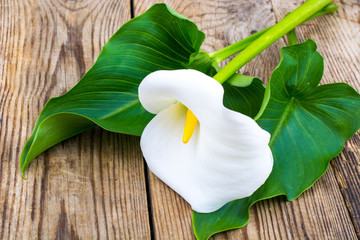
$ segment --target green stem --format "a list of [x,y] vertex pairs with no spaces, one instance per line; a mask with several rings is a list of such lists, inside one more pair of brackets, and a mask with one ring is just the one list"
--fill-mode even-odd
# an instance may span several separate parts
[[219,50],[215,52],[209,53],[209,56],[217,61],[218,63],[231,56],[241,51],[251,44],[254,41],[258,38],[264,33],[272,27],[268,27],[268,28],[262,30],[252,35],[237,42]]
[[285,16],[283,20],[271,27],[263,30],[255,34],[236,43],[218,51],[210,54],[210,56],[219,62],[234,54],[239,51],[244,50],[213,77],[221,83],[225,82],[229,77],[253,58],[277,40],[293,29],[297,26],[306,21],[327,13],[332,13],[336,11],[337,7],[336,5],[332,4],[332,0],[309,0],[303,4],[292,12]]
[[295,33],[295,28],[293,29],[288,33],[287,32],[288,45],[290,46],[298,43],[297,40],[296,31]]
[[325,14],[332,14],[336,12],[338,8],[338,6],[332,3],[329,4],[320,11],[315,14],[305,21],[308,21],[318,17]]

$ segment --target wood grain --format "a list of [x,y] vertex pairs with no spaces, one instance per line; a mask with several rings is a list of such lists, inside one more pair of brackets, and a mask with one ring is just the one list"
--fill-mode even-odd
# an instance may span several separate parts
[[143,239],[150,238],[150,233],[143,160],[140,151],[138,138],[109,133],[97,128],[57,145],[35,159],[26,173],[28,180],[22,180],[19,165],[19,161],[21,150],[30,134],[41,109],[50,97],[57,96],[69,90],[93,64],[102,47],[113,33],[125,22],[130,19],[130,1],[112,1],[20,0],[3,0],[0,4],[1,18],[0,30],[1,53],[0,116],[1,120],[0,133],[0,187],[0,239]]
[[[336,14],[331,16],[325,16],[300,26],[297,30],[299,40],[302,41],[310,37],[318,43],[318,50],[324,57],[325,65],[324,76],[321,83],[346,82],[360,92],[360,14],[360,2],[355,0],[348,1],[335,1],[339,8]],[[360,238],[360,145],[360,134],[358,131],[345,145],[343,152],[335,159],[331,163],[339,186],[349,212],[350,218],[354,225],[358,237]],[[274,1],[277,17],[283,17],[289,9],[293,9],[301,3],[294,0],[291,1],[278,0]]]
[[[294,202],[288,202],[282,197],[272,199],[258,203],[250,210],[250,223],[242,229],[230,231],[225,233],[218,234],[212,239],[352,239],[356,238],[354,227],[340,191],[332,167],[328,172],[309,190]],[[212,51],[237,41],[276,22],[287,12],[292,10],[302,2],[298,1],[224,1],[218,2],[188,1],[163,1],[174,9],[196,23],[207,36],[203,49],[207,51]],[[177,194],[160,181],[157,177],[150,173],[149,175],[155,236],[158,239],[194,239],[191,224],[191,208]],[[339,38],[335,43],[328,38],[328,34],[334,36],[335,30],[328,24],[329,20],[337,23],[340,28],[349,21],[341,22],[336,16],[328,16],[313,21],[298,29],[300,40],[304,40],[304,36],[313,38],[328,47],[320,48],[320,52],[331,59],[326,71],[324,82],[330,82],[326,79],[335,76],[330,70],[336,58],[326,44],[333,46],[339,44],[346,48]],[[279,60],[279,53],[280,47],[286,45],[282,38],[266,51],[252,61],[242,70],[245,74],[257,76],[266,81]],[[135,1],[135,13],[136,16],[156,1]],[[348,71],[350,75],[357,69],[342,65],[337,67],[338,71]],[[348,80],[354,86],[360,83],[353,78]],[[358,200],[352,199],[353,204],[359,204]],[[348,76],[337,73],[343,77]]]
[[[96,128],[61,143],[42,154],[34,160],[26,174],[27,180],[21,178],[19,163],[20,154],[42,108],[48,99],[68,91],[93,64],[102,47],[115,31],[133,15],[139,15],[158,0],[81,0],[77,1],[59,0],[0,0],[0,239],[195,239],[191,223],[192,213],[190,207],[181,197],[163,183],[144,166],[138,138],[106,132],[100,128]],[[215,235],[212,239],[355,239],[360,237],[360,138],[359,133],[345,144],[344,150],[331,164],[327,173],[307,191],[295,201],[287,202],[283,196],[258,203],[250,209],[250,222],[246,227]],[[196,23],[208,35],[202,48],[209,52],[219,49],[273,24],[301,4],[301,0],[184,0],[180,1],[166,0],[167,4]],[[335,1],[340,7],[337,14],[316,19],[296,29],[301,42],[309,37],[315,40],[325,60],[325,73],[322,83],[347,82],[360,92],[360,5],[359,0]],[[244,67],[241,72],[261,78],[266,82],[281,57],[279,50],[286,40],[281,39]]]

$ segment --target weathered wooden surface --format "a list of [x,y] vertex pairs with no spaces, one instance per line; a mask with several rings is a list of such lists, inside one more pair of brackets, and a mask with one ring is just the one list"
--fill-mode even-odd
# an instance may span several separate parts
[[[0,239],[190,239],[194,238],[191,223],[192,212],[188,204],[144,167],[138,138],[115,134],[96,128],[55,146],[34,160],[27,172],[28,180],[21,179],[19,164],[21,150],[30,135],[38,115],[47,100],[51,97],[60,95],[71,88],[94,62],[101,48],[115,31],[133,15],[139,15],[157,1],[137,0],[130,1],[120,0],[78,1],[56,0],[1,0],[0,5],[0,216]],[[327,173],[309,190],[293,202],[286,202],[284,198],[276,198],[257,203],[251,210],[249,223],[245,228],[215,235],[215,239],[355,239],[360,236],[360,138],[358,133],[345,144],[345,149],[331,164]],[[275,23],[289,11],[301,4],[301,0],[218,0],[214,1],[196,0],[164,1],[178,12],[193,20],[207,36],[203,49],[207,51],[214,51]],[[340,8],[337,14],[316,19],[296,29],[300,40],[311,38],[315,40],[325,60],[325,72],[322,83],[347,82],[360,93],[360,2],[356,0],[336,1]],[[279,48],[287,43],[282,39],[245,66],[242,72],[267,80],[280,58]]]
[[28,180],[23,180],[20,174],[19,161],[21,150],[30,134],[41,109],[49,98],[62,94],[73,86],[94,62],[102,47],[114,32],[124,23],[131,18],[129,1],[57,1],[43,0],[17,1],[10,0],[1,2],[1,53],[0,118],[2,119],[0,130],[0,183],[0,239],[105,239],[142,239],[150,238],[150,232],[143,161],[137,138],[110,133],[97,128],[62,143],[38,157],[31,165],[27,172]]

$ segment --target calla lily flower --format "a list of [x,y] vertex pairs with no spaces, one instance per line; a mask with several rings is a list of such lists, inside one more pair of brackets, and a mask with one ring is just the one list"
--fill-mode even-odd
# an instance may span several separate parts
[[[270,137],[269,133],[259,127],[255,121],[246,115],[227,109],[223,104],[223,97],[224,91],[222,85],[212,78],[198,71],[186,69],[188,70],[157,71],[150,74],[143,80],[139,87],[139,98],[141,103],[146,110],[156,115],[145,128],[141,137],[141,148],[146,161],[152,172],[184,198],[191,206],[193,210],[202,213],[214,212],[230,201],[250,196],[255,191],[263,184],[272,171],[273,159],[271,151],[268,145]],[[187,144],[182,143],[182,139],[187,109],[191,110],[199,121],[192,137]]]

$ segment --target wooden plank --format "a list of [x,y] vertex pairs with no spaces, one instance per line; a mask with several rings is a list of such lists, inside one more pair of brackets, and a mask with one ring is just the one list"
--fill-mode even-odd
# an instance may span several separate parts
[[[336,16],[327,16],[308,23],[298,28],[298,38],[302,41],[310,37],[318,43],[318,50],[324,56],[325,66],[324,77],[321,83],[346,82],[360,92],[360,33],[360,2],[355,0],[347,1],[334,1],[339,7]],[[339,185],[347,206],[358,237],[360,237],[360,167],[360,134],[359,132],[346,143],[343,152],[335,159],[330,163],[334,170],[335,176]],[[283,17],[289,9],[299,6],[299,2],[294,0],[290,1],[278,0],[274,0],[273,3],[276,10],[276,16]]]
[[[299,33],[299,37],[302,41],[310,34],[313,39],[318,42],[319,50],[325,57],[325,71],[322,83],[343,82],[347,82],[360,93],[360,50],[359,46],[360,42],[360,25],[360,5],[359,1],[353,0],[349,1],[334,1],[340,7],[335,17],[326,17],[319,20],[314,20],[314,24],[312,24],[312,28],[305,26],[301,27]],[[360,237],[360,169],[360,135],[359,132],[345,144],[344,150],[331,164],[334,170],[337,181],[340,187],[347,206],[358,237]],[[275,5],[279,6],[279,15],[283,15],[285,11],[282,6],[291,5],[294,1],[275,1]]]
[[[339,41],[344,42],[341,46],[332,50],[336,52],[336,56],[338,56],[342,59],[339,65],[337,57],[332,59],[332,68],[329,68],[333,77],[329,79],[344,79],[360,93],[360,6],[360,2],[356,0],[350,0],[348,1],[336,1],[337,4],[341,3],[340,7],[338,11],[337,19],[341,24],[337,30],[332,29],[332,35],[341,33]],[[360,238],[360,153],[360,131],[355,136],[346,143],[344,151],[340,155],[335,161],[332,161],[333,168],[347,206],[352,220],[355,227],[358,238]],[[332,21],[330,24],[333,25]]]
[[[209,52],[217,50],[237,41],[253,33],[269,26],[275,22],[275,18],[272,12],[272,5],[267,1],[204,1],[200,0],[196,1],[183,0],[185,1],[164,1],[171,7],[197,24],[200,30],[204,31],[207,37],[202,49]],[[154,227],[154,231],[156,239],[193,239],[194,237],[191,223],[192,213],[191,209],[187,203],[173,191],[164,184],[155,176],[150,171],[149,180],[151,192],[152,204]],[[248,75],[256,76],[266,80],[277,64],[280,58],[279,50],[283,43],[279,41],[261,54],[243,68],[242,72]],[[240,237],[247,236],[253,237],[258,235],[257,225],[250,223],[247,227],[239,231],[233,231],[229,234],[235,239]],[[134,1],[135,15],[139,15],[156,2],[163,2],[161,1]],[[226,234],[217,234],[218,239],[225,238],[230,235]],[[252,230],[247,232],[247,228]],[[252,218],[254,213],[252,209]]]
[[125,22],[130,19],[130,1],[103,0],[90,2],[89,1],[4,0],[0,1],[0,48],[0,120],[0,239],[124,239],[150,239],[150,232],[143,161],[139,146],[139,138],[110,133],[97,128],[57,145],[35,159],[26,173],[28,180],[22,179],[19,167],[19,159],[21,151],[45,102],[51,97],[60,95],[71,88],[94,62],[101,48],[113,33]]
[[[356,235],[332,168],[330,167],[328,172],[309,190],[293,202],[288,202],[282,197],[272,199],[258,203],[250,210],[250,223],[242,229],[230,231],[226,233],[217,234],[213,239],[323,239],[355,239]],[[301,1],[253,1],[175,1],[164,1],[178,12],[184,15],[196,23],[207,36],[203,49],[207,51],[213,51],[236,41],[273,23],[287,12],[294,9]],[[194,239],[191,224],[191,210],[188,204],[150,172],[149,176],[155,236],[159,239]],[[341,45],[342,48],[346,47],[338,35],[330,34],[331,39],[329,39],[329,32],[335,33],[334,24],[341,28],[345,23],[332,16],[327,16],[309,23],[298,29],[299,36],[308,36],[325,43],[330,42],[332,46]],[[247,65],[242,71],[246,74],[257,76],[266,81],[279,59],[280,47],[284,45],[284,40],[280,40],[266,51]],[[135,2],[135,15],[140,14],[157,1],[143,1],[139,0]],[[337,59],[338,55],[334,55],[328,47],[320,47],[320,51],[326,58]],[[338,73],[336,80],[355,75],[351,72],[346,75],[341,74],[347,61],[336,68]],[[329,70],[335,62],[330,62],[325,71],[325,82],[333,75]],[[346,57],[351,61],[357,54],[345,52]],[[358,82],[352,82],[355,87]],[[355,67],[351,71],[357,72]],[[330,27],[329,21],[333,23]]]

